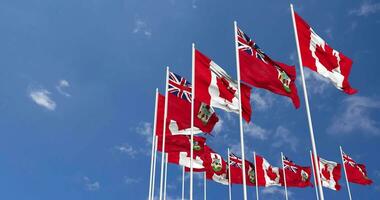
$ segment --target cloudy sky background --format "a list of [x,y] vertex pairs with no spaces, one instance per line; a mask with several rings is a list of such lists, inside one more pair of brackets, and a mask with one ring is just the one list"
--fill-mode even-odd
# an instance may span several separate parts
[[[248,1],[186,0],[137,0],[74,0],[58,1],[36,0],[0,0],[0,7],[0,172],[0,198],[21,200],[40,199],[92,199],[145,199],[148,191],[151,140],[155,87],[164,93],[165,66],[169,65],[173,71],[191,79],[191,43],[195,42],[198,49],[210,57],[236,78],[233,32],[233,20],[237,20],[240,27],[256,41],[262,49],[275,59],[291,64],[297,64],[296,49],[288,1]],[[348,96],[335,89],[332,85],[305,69],[318,151],[322,158],[340,162],[339,145],[356,160],[367,164],[369,176],[376,182],[371,186],[365,187],[351,184],[352,194],[355,199],[373,199],[380,195],[380,162],[378,154],[380,138],[380,102],[378,58],[380,14],[380,2],[367,0],[353,1],[293,1],[296,10],[330,45],[354,60],[350,79],[351,85],[359,90],[358,95]],[[253,123],[244,125],[247,153],[250,160],[254,150],[274,165],[280,165],[280,151],[301,165],[310,165],[309,155],[310,143],[302,91],[299,83],[299,94],[301,98],[301,109],[295,110],[289,100],[259,89],[252,89]],[[212,136],[208,138],[207,144],[221,154],[226,155],[228,146],[235,153],[240,154],[239,141],[238,116],[217,110],[221,120]],[[168,189],[169,200],[180,198],[181,168],[169,164]],[[213,199],[228,199],[227,187],[208,181],[208,196]],[[313,188],[301,189],[290,189],[290,199],[312,199],[315,194]],[[260,196],[264,199],[283,199],[283,188],[273,188],[260,189]],[[338,192],[325,189],[325,197],[331,199],[347,199],[346,183],[341,179],[342,190]],[[203,196],[201,175],[197,175],[195,181],[195,196],[199,199]],[[240,186],[233,186],[233,199],[241,199],[242,190]],[[249,188],[249,198],[254,200],[254,188]]]

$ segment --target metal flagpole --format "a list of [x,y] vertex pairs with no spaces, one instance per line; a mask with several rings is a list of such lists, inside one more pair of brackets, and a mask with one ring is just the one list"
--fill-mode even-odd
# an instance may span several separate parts
[[[290,4],[292,15],[293,25],[298,54],[300,71],[301,72],[302,84],[304,92],[304,94],[306,109],[310,134],[312,146],[313,156],[315,163],[318,163],[317,155],[317,151],[315,142],[313,128],[310,110],[309,106],[308,95],[306,87],[306,83],[305,81],[303,67],[300,49],[299,45],[298,34],[296,29],[296,25],[293,6],[294,5]],[[319,165],[316,165],[315,169],[317,174],[316,176],[317,178],[317,182],[321,183],[320,174]],[[321,200],[324,200],[323,190],[321,184],[318,184],[319,193]]]
[[347,175],[346,168],[344,163],[343,152],[342,148],[340,145],[340,149],[341,155],[342,163],[345,175],[346,182],[349,196],[349,199],[352,200],[352,198],[349,184]]
[[317,183],[315,170],[314,165],[312,153],[310,150],[310,156],[312,167],[314,178],[313,177],[314,181],[315,189],[317,200],[319,200],[318,189]]
[[285,190],[285,194],[286,200],[288,200],[287,184],[286,177],[286,172],[284,162],[284,156],[282,151],[281,153],[281,157],[283,170],[284,182]]
[[207,183],[206,170],[204,173],[204,200],[208,199],[207,198]]
[[166,122],[167,115],[168,97],[168,83],[169,71],[169,67],[167,67],[166,70],[166,74],[165,93],[165,97],[164,114],[163,127],[163,131],[162,136],[163,134],[162,146],[161,163],[161,167],[160,186],[160,191],[159,200],[162,200],[163,194],[163,188],[164,174],[165,154],[165,148]]
[[185,189],[184,191],[185,177],[185,166],[183,166],[182,169],[182,200],[184,200],[184,195]]
[[157,109],[158,99],[158,88],[156,88],[155,99],[155,104],[154,121],[152,137],[152,143],[151,160],[150,172],[149,189],[149,195],[148,199],[151,199],[152,193],[152,189],[153,169],[153,164],[155,151],[155,144],[156,122]]
[[193,152],[194,132],[194,104],[195,86],[195,45],[196,44],[192,43],[192,86],[191,105],[191,134],[190,155],[190,196],[190,200],[193,200]]
[[152,189],[151,200],[155,199],[154,198],[155,184],[156,168],[157,153],[158,137],[159,136],[155,136],[155,144],[154,157],[153,172],[152,185]]
[[164,186],[164,195],[163,199],[166,200],[166,195],[167,197],[166,193],[167,185],[167,174],[168,160],[168,155],[169,154],[165,153],[165,171]]
[[258,183],[257,169],[256,158],[256,153],[254,150],[254,161],[255,173],[255,177],[256,191],[256,200],[259,200]]
[[246,176],[246,172],[245,159],[244,140],[242,114],[241,96],[240,75],[240,64],[238,48],[237,28],[237,23],[238,22],[234,21],[235,48],[236,58],[237,78],[238,87],[239,99],[239,116],[240,132],[241,152],[242,156],[242,160],[243,160],[242,164],[243,174],[242,172],[243,178],[243,192],[244,200],[247,200],[247,195]]
[[232,200],[232,196],[231,185],[231,177],[230,162],[230,151],[228,147],[228,181],[229,185],[228,183],[229,193],[229,200]]

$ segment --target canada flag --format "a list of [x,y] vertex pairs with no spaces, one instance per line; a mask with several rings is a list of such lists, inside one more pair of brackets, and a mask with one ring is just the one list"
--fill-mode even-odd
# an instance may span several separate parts
[[330,47],[295,11],[294,11],[297,34],[299,42],[299,46],[301,54],[303,65],[318,73],[322,76],[328,79],[333,83],[336,88],[343,91],[348,94],[354,94],[358,91],[351,87],[348,80],[351,69],[352,64],[352,60],[336,50]]
[[318,157],[319,163],[320,176],[321,178],[322,186],[333,190],[340,190],[341,186],[340,187],[339,181],[341,177],[341,165],[335,162],[326,160],[322,158]]
[[274,167],[264,158],[258,155],[256,155],[257,179],[259,187],[260,186],[266,186],[264,187],[272,186],[281,186],[283,183],[283,176],[279,167]]

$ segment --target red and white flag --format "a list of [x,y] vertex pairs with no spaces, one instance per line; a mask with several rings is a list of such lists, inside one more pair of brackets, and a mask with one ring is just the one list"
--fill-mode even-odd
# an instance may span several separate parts
[[[190,136],[186,135],[168,135],[166,136],[165,137],[165,152],[181,152],[188,151],[191,147],[191,140]],[[198,136],[194,136],[193,149],[196,155],[197,154],[202,154],[204,150],[206,139],[206,138]],[[158,137],[157,149],[162,152],[162,137]]]
[[[199,51],[195,49],[195,98],[200,101],[205,103],[213,107],[222,109],[229,112],[239,113],[239,101],[238,86],[236,81],[232,79],[230,75],[229,75],[218,65]],[[249,123],[251,115],[250,96],[250,88],[241,83],[242,99],[242,110],[244,119]]]
[[240,66],[240,72],[241,80],[250,85],[260,88],[266,89],[276,94],[277,94],[289,97],[292,101],[295,107],[299,109],[300,102],[295,82],[296,78],[296,71],[294,66],[289,66],[283,63],[278,62],[273,60],[260,49],[258,45],[245,34],[241,29],[237,28],[237,35]]
[[341,177],[341,165],[335,162],[326,160],[322,158],[318,157],[319,163],[320,174],[321,178],[322,186],[326,187],[333,190],[340,190],[341,186],[339,185],[339,181]]
[[303,65],[318,73],[322,76],[328,79],[333,83],[336,88],[343,91],[348,94],[354,94],[358,91],[351,87],[348,80],[350,73],[352,64],[352,60],[336,50],[330,47],[298,14],[294,11],[296,27]]
[[[231,183],[234,184],[243,184],[243,176],[242,159],[238,157],[232,153],[230,153],[229,158],[230,162],[229,164],[229,168],[231,176]],[[246,184],[250,186],[255,186],[256,181],[254,165],[250,162],[246,160],[245,162],[246,170]]]
[[348,180],[349,182],[358,184],[363,185],[369,185],[373,183],[373,181],[368,177],[366,167],[365,165],[356,163],[352,158],[343,152],[343,158],[346,171]]
[[228,185],[229,182],[228,179],[227,163],[226,162],[222,157],[221,155],[215,152],[210,148],[207,146],[205,146],[205,150],[204,155],[203,157],[206,174],[206,178],[214,181],[224,185]]
[[[191,157],[189,151],[186,151],[182,152],[169,152],[168,155],[168,162],[171,163],[187,167],[188,168],[190,168]],[[204,168],[203,152],[202,154],[198,154],[194,152],[192,164],[194,171],[198,171],[196,170],[202,171]]]
[[285,170],[286,182],[287,187],[305,187],[312,186],[311,181],[310,183],[311,175],[311,167],[304,167],[297,165],[286,157],[283,158],[284,168],[281,170]]
[[273,186],[281,186],[283,183],[283,178],[281,170],[277,167],[273,167],[267,160],[262,157],[258,155],[256,155],[256,156],[257,178],[259,187],[260,186],[266,186],[264,187]]

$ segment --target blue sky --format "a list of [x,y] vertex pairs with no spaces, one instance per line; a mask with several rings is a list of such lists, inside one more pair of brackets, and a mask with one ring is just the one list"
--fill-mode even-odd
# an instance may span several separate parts
[[[68,199],[76,200],[121,199],[145,199],[148,191],[150,157],[150,141],[154,107],[154,92],[156,87],[164,92],[165,66],[169,65],[173,71],[186,77],[191,78],[191,43],[195,42],[197,47],[236,78],[233,32],[233,20],[237,20],[240,27],[258,43],[262,49],[275,59],[291,64],[297,64],[296,49],[288,1],[248,1],[186,0],[134,0],[72,0],[58,1],[36,0],[0,0],[0,167],[0,198],[21,200]],[[367,0],[349,1],[325,1],[308,0],[293,2],[296,10],[330,45],[354,60],[350,79],[351,85],[359,90],[358,95],[348,96],[338,91],[329,83],[306,70],[308,88],[318,151],[322,157],[329,160],[340,161],[339,145],[356,160],[367,165],[370,177],[376,182],[371,186],[365,187],[351,184],[353,199],[376,199],[380,194],[380,162],[378,154],[380,138],[380,105],[378,55],[380,28],[380,2]],[[310,143],[302,91],[298,83],[302,107],[297,111],[286,98],[258,89],[252,90],[253,124],[245,125],[247,157],[251,159],[253,150],[275,165],[279,165],[281,151],[301,165],[309,165],[309,155]],[[220,153],[226,155],[228,147],[239,154],[239,141],[238,116],[217,110],[221,120],[213,136],[208,138],[207,144]],[[172,199],[180,198],[180,167],[169,165],[168,196]],[[227,187],[208,181],[208,196],[213,199],[228,199]],[[301,189],[290,189],[291,199],[311,199],[315,196],[313,188]],[[281,188],[260,188],[260,196],[264,199],[283,199]],[[344,179],[341,192],[324,190],[327,199],[348,199]],[[202,182],[197,175],[195,193],[198,200],[202,195]],[[241,199],[241,186],[233,186],[234,199]],[[254,188],[249,188],[249,197],[254,200]]]

